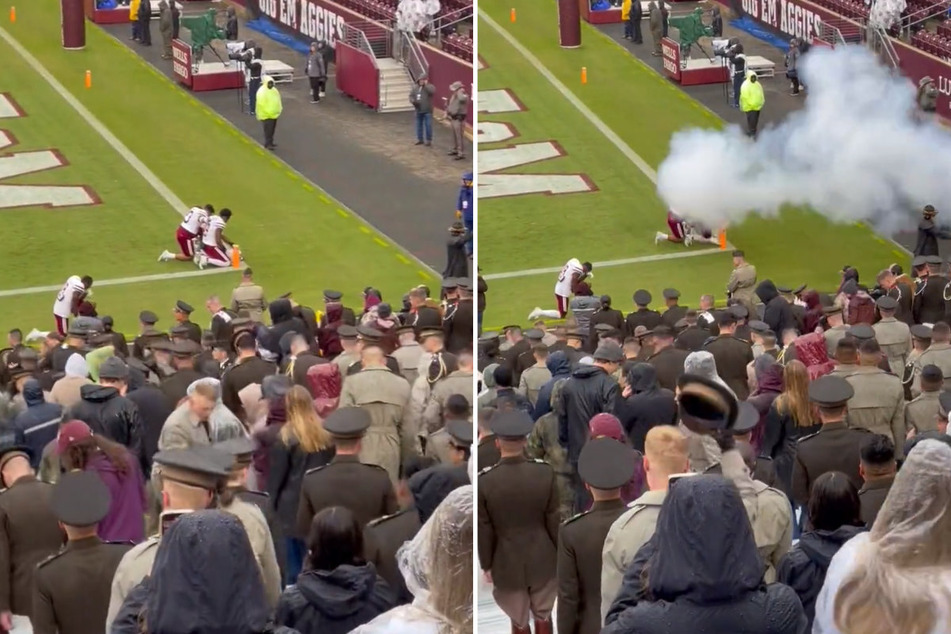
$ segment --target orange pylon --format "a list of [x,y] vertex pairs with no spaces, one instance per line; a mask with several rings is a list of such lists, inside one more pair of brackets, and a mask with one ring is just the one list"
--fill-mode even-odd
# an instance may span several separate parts
[[581,83],[586,85],[587,81],[587,69],[586,67],[582,67],[581,72]]
[[727,246],[726,229],[720,230],[718,238],[719,240],[719,246],[720,250],[726,250]]
[[510,20],[512,23],[516,22],[516,9],[511,7],[510,12]]
[[236,269],[240,268],[241,258],[240,247],[236,244],[232,246],[231,257],[231,262],[232,268]]
[[15,6],[11,6],[10,11],[10,19],[11,23],[15,23],[16,19],[16,11]]
[[90,89],[92,85],[91,71],[90,70],[86,70],[85,75],[85,79],[84,83],[86,89]]

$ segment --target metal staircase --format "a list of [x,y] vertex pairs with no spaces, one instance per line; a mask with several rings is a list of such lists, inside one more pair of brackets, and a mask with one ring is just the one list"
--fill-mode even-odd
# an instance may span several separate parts
[[367,54],[373,61],[374,66],[378,72],[379,90],[379,101],[378,112],[401,112],[412,111],[413,107],[409,102],[409,95],[415,81],[406,65],[393,57],[393,41],[388,30],[378,22],[351,22],[343,25],[343,42]]

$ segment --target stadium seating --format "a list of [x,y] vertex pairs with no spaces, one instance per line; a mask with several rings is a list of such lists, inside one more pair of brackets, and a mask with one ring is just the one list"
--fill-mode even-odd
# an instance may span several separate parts
[[[951,20],[947,19],[951,10],[951,0],[907,0],[907,6],[902,18],[916,22],[932,15],[938,21],[935,32],[923,27],[912,35],[911,45],[939,58],[951,59]],[[867,22],[869,15],[869,8],[863,0],[813,0],[817,4],[843,17],[863,23]],[[834,24],[842,33],[846,41],[857,41],[861,39],[859,27],[842,19]],[[900,26],[896,25],[887,30],[890,36],[898,37],[900,33]]]

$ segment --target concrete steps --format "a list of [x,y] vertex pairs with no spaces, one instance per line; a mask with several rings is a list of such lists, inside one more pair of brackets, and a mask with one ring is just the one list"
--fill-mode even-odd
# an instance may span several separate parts
[[409,102],[409,95],[413,87],[413,83],[411,77],[403,64],[392,58],[377,58],[377,64],[380,72],[379,85],[380,103],[378,112],[405,112],[415,110]]

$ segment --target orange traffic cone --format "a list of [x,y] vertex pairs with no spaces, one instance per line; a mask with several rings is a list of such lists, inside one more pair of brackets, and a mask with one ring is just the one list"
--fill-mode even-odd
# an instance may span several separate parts
[[86,70],[85,75],[85,79],[84,84],[86,89],[90,89],[92,85],[91,71],[90,70]]
[[231,262],[232,268],[236,269],[240,268],[241,260],[241,255],[239,246],[235,243],[232,247],[231,256]]
[[16,11],[15,6],[11,6],[10,11],[10,21],[11,23],[15,23],[16,19]]
[[726,230],[721,230],[718,237],[719,239],[719,246],[720,250],[726,250],[727,246]]
[[582,67],[581,72],[581,83],[586,85],[587,81],[587,69],[586,67]]
[[510,12],[510,20],[512,23],[516,22],[516,9],[511,7]]

